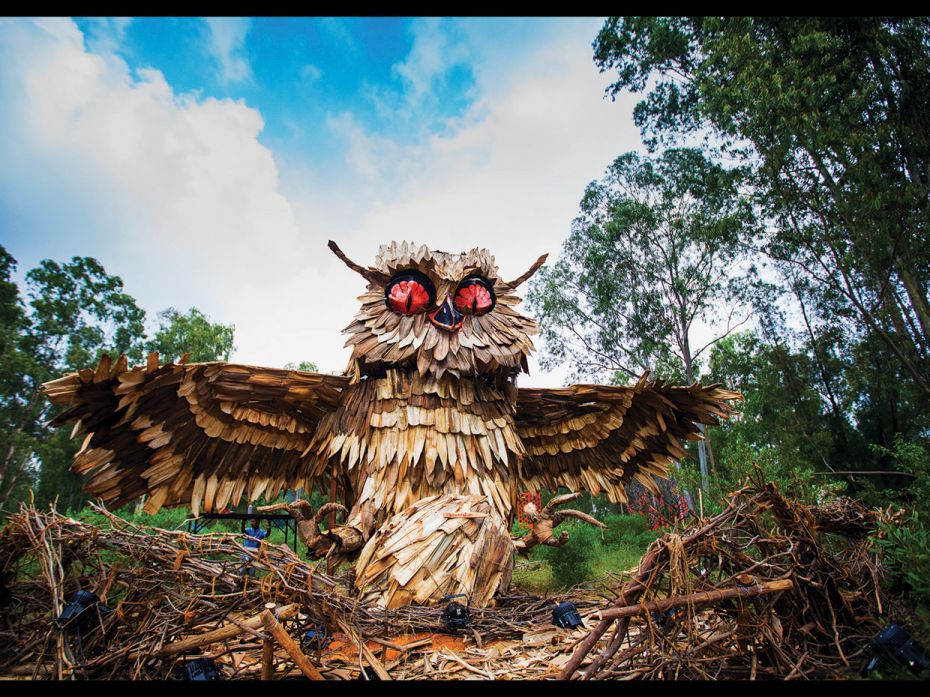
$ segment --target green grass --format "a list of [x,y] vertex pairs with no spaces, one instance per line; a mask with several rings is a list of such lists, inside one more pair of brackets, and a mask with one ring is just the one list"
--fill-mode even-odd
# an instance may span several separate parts
[[[609,527],[593,535],[579,530],[583,523],[562,525],[556,532],[564,528],[570,531],[570,540],[564,548],[535,547],[527,560],[518,555],[511,584],[517,589],[535,594],[553,592],[574,584],[603,578],[609,572],[618,574],[636,567],[649,544],[662,534],[662,530],[650,530],[648,521],[643,516],[613,515],[605,517],[603,521]],[[578,563],[577,569],[561,569],[562,579],[553,571],[559,560],[556,555],[565,555]],[[583,546],[569,549],[574,544]]]

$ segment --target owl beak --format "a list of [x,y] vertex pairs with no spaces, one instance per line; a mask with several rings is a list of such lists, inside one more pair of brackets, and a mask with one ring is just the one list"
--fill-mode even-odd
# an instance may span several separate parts
[[433,312],[429,314],[430,321],[436,326],[448,332],[453,333],[457,332],[462,327],[464,316],[456,310],[452,303],[451,298],[447,296],[441,306]]

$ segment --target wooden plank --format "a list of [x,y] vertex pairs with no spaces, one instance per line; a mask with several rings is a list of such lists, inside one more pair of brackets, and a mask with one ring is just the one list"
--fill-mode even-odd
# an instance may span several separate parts
[[[262,615],[258,615],[238,624],[230,624],[215,630],[176,641],[166,645],[153,654],[157,657],[163,657],[181,654],[206,645],[233,638],[246,632],[246,628],[254,630],[259,629],[263,624]],[[297,614],[299,609],[298,605],[292,604],[280,608],[276,613],[281,620],[289,619]],[[130,660],[134,660],[143,654],[139,652],[130,655]]]

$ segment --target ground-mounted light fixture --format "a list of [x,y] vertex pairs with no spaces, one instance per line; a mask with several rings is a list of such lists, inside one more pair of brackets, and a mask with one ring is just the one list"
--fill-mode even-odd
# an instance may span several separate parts
[[197,658],[187,662],[184,667],[184,679],[188,681],[217,681],[221,679],[221,672],[214,661],[209,658]]
[[865,677],[875,670],[880,662],[884,659],[893,665],[897,665],[906,669],[912,673],[918,674],[930,667],[930,656],[924,648],[903,628],[896,624],[891,624],[872,638],[869,645],[872,655],[861,670],[861,675]]
[[68,630],[79,629],[86,626],[94,617],[99,617],[104,614],[108,614],[111,610],[100,603],[99,596],[89,591],[82,589],[75,592],[64,607],[60,615],[56,618],[55,623],[59,629]]
[[469,610],[467,606],[453,600],[452,599],[459,597],[466,597],[465,594],[459,594],[445,596],[442,602],[449,601],[443,611],[443,622],[447,630],[451,633],[464,629],[470,624],[471,619]]
[[552,613],[552,622],[556,627],[573,629],[579,626],[584,626],[583,620],[577,610],[576,606],[571,601],[564,601],[557,604]]

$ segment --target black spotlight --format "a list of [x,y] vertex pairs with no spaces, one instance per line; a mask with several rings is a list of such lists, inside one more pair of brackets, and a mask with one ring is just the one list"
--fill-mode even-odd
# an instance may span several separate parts
[[574,604],[568,601],[564,601],[557,604],[552,613],[552,622],[556,627],[573,629],[579,626],[583,626],[583,621]]
[[[449,632],[453,632],[463,629],[468,626],[470,619],[470,613],[468,607],[458,602],[448,602],[443,612],[443,621],[446,628]],[[465,597],[465,593],[464,594],[448,595],[443,598],[443,602],[459,597]]]
[[107,613],[111,611],[101,604],[98,595],[83,589],[74,593],[55,622],[60,629],[70,629],[85,626],[97,613]]
[[331,642],[332,638],[324,625],[318,623],[303,633],[301,637],[301,647],[305,650],[321,651],[327,647]]
[[199,658],[186,662],[184,669],[184,679],[190,681],[218,681],[221,677],[221,673],[213,660],[208,658]]
[[860,673],[864,677],[874,671],[881,659],[885,658],[917,675],[930,666],[930,656],[924,648],[904,629],[896,624],[891,624],[870,640],[870,648],[873,654]]

